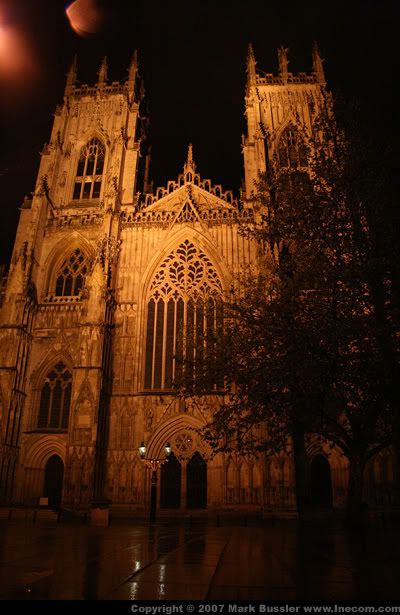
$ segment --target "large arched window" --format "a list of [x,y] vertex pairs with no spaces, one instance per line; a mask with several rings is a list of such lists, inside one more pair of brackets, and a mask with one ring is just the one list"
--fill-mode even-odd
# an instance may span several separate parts
[[210,260],[205,253],[186,240],[164,260],[152,281],[148,300],[144,388],[148,390],[161,390],[170,389],[181,381],[184,358],[187,365],[194,365],[202,353],[210,352],[210,341],[213,333],[222,322],[222,286],[218,275]]
[[39,409],[37,425],[37,429],[48,429],[67,430],[68,426],[71,396],[72,382],[72,373],[61,360],[54,367],[48,374],[41,389]]
[[68,258],[64,260],[60,268],[56,279],[55,290],[55,297],[63,297],[78,296],[80,293],[85,283],[85,279],[88,272],[88,263],[85,255],[80,248],[76,248],[72,254]]
[[292,126],[288,126],[281,135],[278,146],[278,156],[280,167],[294,169],[307,167],[308,162],[307,159],[307,148],[299,136],[298,131]]
[[100,197],[100,193],[103,173],[105,152],[102,143],[97,139],[93,138],[82,149],[79,159],[73,194],[73,199],[95,199]]

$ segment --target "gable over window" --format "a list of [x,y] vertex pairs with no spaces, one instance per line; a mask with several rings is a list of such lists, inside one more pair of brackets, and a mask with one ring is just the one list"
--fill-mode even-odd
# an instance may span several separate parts
[[297,130],[292,126],[288,126],[281,135],[278,146],[278,159],[281,167],[294,169],[307,167],[308,163],[307,156],[307,149],[299,135]]
[[61,360],[54,367],[47,375],[44,383],[41,389],[37,427],[39,429],[46,429],[68,430],[72,383],[72,373]]
[[98,199],[100,194],[104,165],[105,150],[102,144],[98,139],[93,138],[82,148],[79,160],[75,182],[73,196],[73,200],[86,199]]
[[57,275],[54,294],[58,297],[78,296],[84,286],[86,276],[88,272],[88,263],[86,257],[79,247],[65,260],[64,260]]

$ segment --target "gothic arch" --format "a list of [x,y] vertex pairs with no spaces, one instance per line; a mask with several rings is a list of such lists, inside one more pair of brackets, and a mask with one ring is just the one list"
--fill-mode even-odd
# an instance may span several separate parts
[[104,191],[105,164],[107,150],[103,139],[96,136],[94,136],[87,140],[77,153],[74,168],[75,172],[73,176],[74,182],[72,196],[72,201],[89,200],[98,200]]
[[[41,400],[41,395],[43,386],[49,372],[59,363],[63,363],[72,376],[71,388],[73,385],[73,361],[71,356],[66,352],[55,353],[51,349],[45,356],[37,368],[32,373],[30,378],[31,386],[31,409],[30,416],[27,416],[28,423],[26,427],[29,429],[37,429],[37,425]],[[69,401],[69,417],[71,417],[72,409],[72,400]],[[69,395],[71,392],[70,388]]]
[[[147,456],[149,457],[162,458],[164,447],[166,443],[171,441],[179,432],[187,430],[188,431],[198,432],[203,426],[199,419],[192,416],[186,415],[178,414],[161,424],[152,435],[148,444],[148,451]],[[199,451],[206,460],[210,455],[210,451],[206,444],[198,440],[198,444],[200,444]]]
[[119,449],[128,450],[131,448],[135,432],[135,415],[128,403],[124,403],[118,414],[115,427],[117,440]]
[[75,415],[79,406],[86,401],[89,402],[92,409],[94,408],[95,400],[93,392],[89,382],[88,378],[86,377],[81,384],[77,395],[73,403],[73,411]]
[[239,480],[240,498],[242,502],[248,502],[248,497],[250,490],[251,480],[250,475],[251,477],[251,465],[247,459],[242,459],[239,468]]
[[[292,116],[288,117],[275,134],[273,153],[277,158],[279,164],[282,164],[281,156],[280,152],[281,146],[287,134],[292,130],[295,137],[294,144],[291,145],[287,144],[288,151],[287,155],[288,159],[288,167],[303,169],[308,166],[307,155],[307,146],[303,136],[307,131],[307,127],[297,120]],[[289,148],[294,146],[295,143],[295,151],[298,163],[296,165],[292,165],[289,159],[290,157]]]
[[106,155],[111,144],[111,140],[107,132],[101,127],[97,127],[95,130],[91,127],[82,133],[80,137],[75,142],[75,147],[74,145],[75,152],[79,155],[82,149],[90,140],[95,139],[99,140],[104,146]]
[[85,236],[75,230],[68,238],[62,239],[55,245],[45,260],[43,268],[45,282],[42,291],[44,297],[49,296],[55,288],[57,274],[65,259],[78,248],[85,254],[89,264],[93,263],[95,258],[95,249]]
[[[140,341],[139,354],[139,386],[149,390],[169,390],[176,379],[178,366],[175,357],[178,352],[178,339],[177,328],[179,323],[186,322],[186,310],[208,310],[209,317],[204,316],[204,323],[210,319],[219,322],[222,311],[222,302],[226,285],[226,271],[221,271],[220,260],[208,243],[204,249],[204,237],[199,233],[181,229],[152,260],[145,273],[141,301],[142,307],[141,312],[142,318],[138,324],[138,337]],[[156,348],[160,343],[161,355],[149,350],[153,344],[149,337],[151,328],[150,321],[150,308],[157,310],[157,322],[164,318],[170,333],[154,333]],[[163,295],[165,289],[160,280],[164,276],[166,284],[177,292]],[[161,294],[158,299],[151,297],[155,283],[159,285]],[[174,268],[165,265],[170,257],[178,265]],[[201,263],[200,267],[194,268],[196,263],[196,255]],[[182,276],[179,260],[185,268]],[[196,291],[197,279],[200,285]],[[206,294],[202,296],[201,287]],[[211,301],[214,306],[208,306]]]
[[66,351],[55,353],[51,348],[44,356],[39,364],[34,370],[31,374],[30,379],[32,386],[32,390],[38,390],[42,382],[46,376],[48,372],[57,362],[61,361],[65,363],[68,368],[72,371],[74,362],[71,355]]
[[[68,202],[72,200],[75,182],[76,174],[81,153],[83,148],[93,139],[98,140],[102,145],[104,149],[104,155],[103,178],[105,179],[107,170],[109,165],[111,141],[109,136],[105,130],[101,127],[94,129],[90,126],[74,143],[71,152],[71,157],[69,167],[72,171],[69,175],[67,190]],[[100,192],[103,193],[104,189],[104,184]]]
[[378,485],[382,485],[394,480],[394,476],[396,464],[396,456],[393,447],[389,445],[371,457],[367,462],[365,470],[373,484]]
[[274,153],[277,146],[282,136],[288,128],[292,127],[296,130],[299,130],[299,122],[293,113],[289,113],[291,114],[286,115],[283,121],[273,134],[274,146]]
[[334,446],[332,447],[330,443],[318,435],[316,434],[308,434],[306,441],[306,454],[309,461],[312,461],[313,458],[318,455],[322,455],[326,457],[331,466],[331,470],[346,470],[348,466],[348,460],[338,447]]
[[47,462],[53,455],[58,455],[62,460],[65,465],[66,453],[66,437],[47,434],[40,437],[32,443],[32,445],[27,447],[24,462],[24,467],[29,468],[44,469]]
[[142,294],[140,301],[142,307],[145,307],[146,299],[152,280],[163,260],[183,242],[187,240],[191,242],[205,253],[213,264],[221,281],[223,290],[226,292],[230,287],[232,276],[217,249],[203,234],[195,230],[191,227],[185,225],[177,231],[170,235],[150,261],[145,271],[141,282]]

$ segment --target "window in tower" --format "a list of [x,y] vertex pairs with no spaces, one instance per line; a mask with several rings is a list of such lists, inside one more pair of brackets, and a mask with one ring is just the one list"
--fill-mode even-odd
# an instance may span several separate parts
[[82,150],[78,164],[77,172],[75,182],[73,196],[73,200],[84,199],[98,199],[100,196],[105,154],[103,144],[97,139],[93,137]]
[[[222,325],[223,314],[222,309],[222,286],[218,275],[210,260],[205,253],[186,240],[163,261],[151,284],[148,301],[147,316],[144,388],[148,390],[170,390],[185,380],[196,377],[196,359],[198,365],[209,365],[209,361],[200,361],[205,354],[214,352],[213,340],[216,332]],[[221,384],[210,381],[210,388],[214,389]]]
[[37,427],[39,429],[43,429],[68,430],[72,383],[72,373],[61,360],[47,375],[44,383],[41,389]]
[[286,128],[281,136],[278,147],[278,155],[279,163],[281,167],[294,169],[303,168],[308,166],[307,153],[307,148],[299,136],[297,131],[294,127],[290,126]]
[[56,279],[55,290],[55,297],[62,297],[79,296],[80,293],[85,283],[85,279],[88,272],[88,265],[87,260],[83,252],[78,247],[62,264]]

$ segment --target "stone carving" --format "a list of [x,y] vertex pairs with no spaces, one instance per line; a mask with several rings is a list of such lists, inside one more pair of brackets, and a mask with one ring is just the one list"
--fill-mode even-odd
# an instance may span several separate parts
[[153,296],[160,295],[167,298],[176,291],[185,297],[192,296],[197,294],[205,296],[216,293],[218,295],[222,293],[222,286],[218,275],[211,261],[204,252],[196,247],[190,241],[186,240],[164,260],[160,266],[151,284],[150,291]]
[[180,457],[187,457],[191,456],[194,446],[194,442],[193,435],[187,432],[180,432],[175,438],[174,442],[175,444],[174,449]]
[[150,408],[147,410],[146,419],[146,425],[147,431],[151,431],[153,423],[153,412],[152,408]]
[[62,188],[64,188],[66,183],[67,176],[67,172],[65,171],[63,171],[60,177],[59,183],[59,187]]
[[119,256],[121,244],[122,239],[118,239],[112,236],[105,236],[99,240],[97,244],[97,258],[101,265],[103,272],[106,272],[107,265],[112,266],[116,264]]
[[279,70],[283,78],[287,77],[288,71],[288,64],[289,62],[287,57],[287,53],[289,49],[282,46],[278,49],[279,69]]

